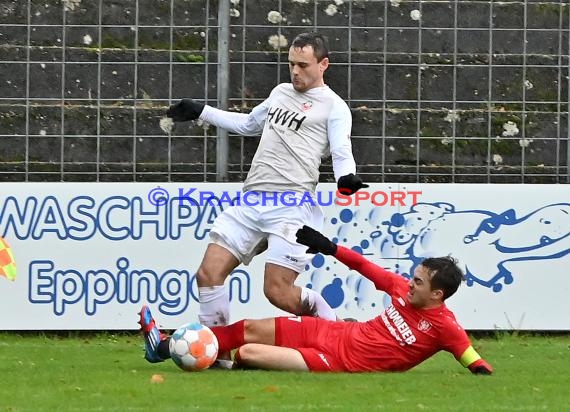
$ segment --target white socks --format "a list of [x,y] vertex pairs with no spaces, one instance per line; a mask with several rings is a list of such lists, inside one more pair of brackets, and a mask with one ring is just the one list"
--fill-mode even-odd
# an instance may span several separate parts
[[[229,324],[229,288],[225,285],[209,287],[198,287],[200,305],[198,317],[200,323],[208,327],[217,326],[224,326]],[[217,358],[213,367],[224,369],[232,369],[234,362],[230,359],[223,359]]]
[[227,285],[219,285],[221,286],[205,287],[198,287],[200,305],[198,317],[200,323],[206,326],[226,326],[229,322],[229,291]]
[[331,320],[337,320],[337,317],[334,311],[321,295],[313,290],[301,286],[301,302],[303,306],[306,302],[310,311],[310,315],[321,318]]
[[[209,287],[198,287],[200,305],[198,316],[199,322],[207,326],[223,326],[229,324],[229,288],[225,285]],[[305,287],[301,287],[301,302],[309,311],[308,315],[330,320],[338,320],[334,311],[321,295],[313,290]]]

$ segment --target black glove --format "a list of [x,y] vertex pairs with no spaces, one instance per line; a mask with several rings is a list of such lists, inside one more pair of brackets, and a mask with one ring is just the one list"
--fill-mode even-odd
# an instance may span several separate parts
[[166,113],[166,116],[172,118],[176,122],[180,122],[194,120],[198,119],[203,110],[205,105],[201,103],[196,102],[191,99],[182,99],[180,102],[174,105],[170,106]]
[[352,195],[360,189],[367,188],[370,186],[362,182],[361,178],[351,173],[350,174],[340,177],[337,184],[338,189],[341,194],[346,195]]
[[296,232],[296,241],[299,243],[309,247],[309,249],[305,252],[315,254],[320,252],[326,255],[334,255],[337,250],[337,245],[331,241],[326,237],[324,235],[308,226],[304,225],[303,227]]

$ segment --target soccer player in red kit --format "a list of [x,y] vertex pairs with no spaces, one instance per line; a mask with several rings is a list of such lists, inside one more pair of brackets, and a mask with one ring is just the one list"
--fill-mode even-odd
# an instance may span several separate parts
[[[307,226],[297,231],[297,241],[309,247],[308,253],[320,253],[331,255],[372,281],[378,290],[386,291],[393,301],[380,315],[366,322],[341,322],[302,316],[272,318],[257,320],[243,320],[230,325],[211,328],[216,335],[222,352],[238,348],[234,359],[238,365],[263,369],[344,372],[392,371],[405,371],[417,365],[441,350],[449,351],[462,365],[479,374],[492,374],[492,368],[473,348],[466,333],[443,302],[454,293],[463,279],[463,274],[452,257],[427,258],[416,269],[410,281],[369,261],[357,252],[335,244],[323,235]],[[159,344],[150,345],[147,337],[156,325],[146,305],[141,312],[141,322],[147,345],[154,346],[157,356],[168,358],[168,338],[164,337]]]

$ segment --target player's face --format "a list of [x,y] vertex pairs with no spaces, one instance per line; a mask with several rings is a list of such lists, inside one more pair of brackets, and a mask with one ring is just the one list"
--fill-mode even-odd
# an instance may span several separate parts
[[325,58],[318,62],[314,54],[313,47],[308,45],[302,48],[292,47],[289,50],[289,63],[291,82],[295,90],[299,92],[305,92],[310,89],[324,85],[324,72],[328,67],[329,59]]
[[431,278],[429,270],[420,264],[416,269],[412,278],[409,283],[410,289],[407,297],[411,305],[419,309],[437,306],[441,304],[441,298],[442,290],[431,290]]

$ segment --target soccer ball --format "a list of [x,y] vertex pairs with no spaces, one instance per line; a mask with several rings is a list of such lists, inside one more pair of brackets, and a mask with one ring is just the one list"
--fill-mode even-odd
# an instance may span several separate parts
[[218,350],[218,342],[216,337],[212,331],[207,327],[198,323],[188,323],[178,328],[170,338],[169,349],[172,359],[182,370],[189,371],[197,371],[205,369],[212,365],[217,356]]

